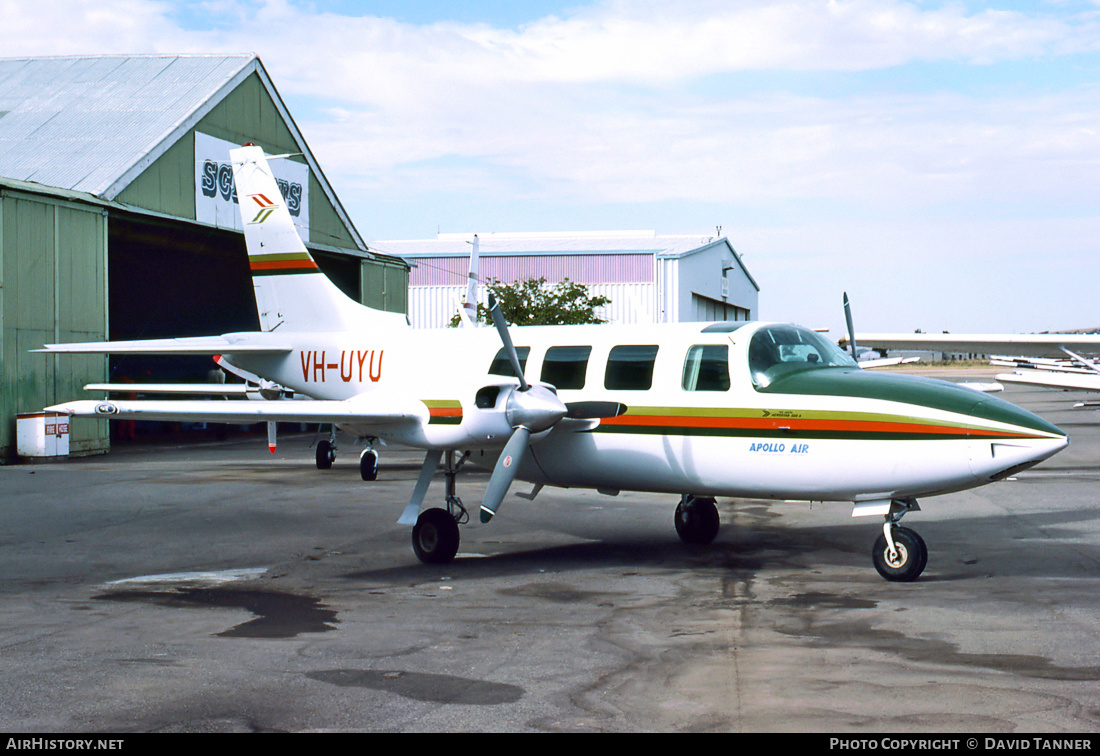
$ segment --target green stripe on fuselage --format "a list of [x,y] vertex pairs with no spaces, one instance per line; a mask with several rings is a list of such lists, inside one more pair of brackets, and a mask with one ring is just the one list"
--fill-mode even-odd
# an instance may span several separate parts
[[765,388],[757,388],[758,392],[766,394],[829,396],[875,399],[909,404],[962,414],[975,418],[1018,426],[1046,435],[1065,436],[1063,432],[1051,423],[1005,400],[945,381],[917,376],[881,373],[855,368],[829,368],[804,371],[783,376]]

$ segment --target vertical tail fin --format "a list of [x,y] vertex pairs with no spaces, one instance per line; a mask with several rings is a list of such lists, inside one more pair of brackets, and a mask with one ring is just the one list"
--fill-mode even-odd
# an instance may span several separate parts
[[472,245],[467,282],[467,289],[464,302],[460,305],[460,324],[464,327],[474,327],[478,326],[477,317],[477,290],[479,279],[479,237],[475,234],[471,243]]
[[278,186],[261,148],[250,144],[230,151],[239,205],[262,330],[307,331],[357,330],[379,325],[404,326],[406,322],[403,316],[369,308],[350,299],[327,278],[310,255],[297,231]]

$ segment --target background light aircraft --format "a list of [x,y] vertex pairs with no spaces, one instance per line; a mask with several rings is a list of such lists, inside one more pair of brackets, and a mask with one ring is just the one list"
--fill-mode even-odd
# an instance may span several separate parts
[[[1069,443],[1061,430],[1014,405],[941,381],[864,371],[836,345],[805,327],[771,323],[686,323],[657,326],[549,326],[510,329],[493,306],[494,328],[412,330],[404,317],[367,308],[346,298],[318,269],[297,235],[260,147],[248,145],[231,152],[262,331],[212,337],[46,346],[46,352],[219,354],[223,366],[311,398],[307,401],[94,400],[69,402],[50,409],[75,416],[244,423],[285,421],[331,423],[363,438],[425,449],[424,464],[399,522],[412,526],[413,549],[424,563],[453,560],[468,513],[456,493],[456,476],[466,461],[493,468],[479,512],[483,524],[497,516],[515,479],[533,483],[532,500],[543,486],[590,488],[606,493],[642,491],[676,494],[675,529],[686,543],[709,543],[720,529],[715,496],[853,503],[853,514],[884,517],[872,554],[874,566],[888,580],[915,580],[927,565],[927,548],[920,536],[898,523],[925,497],[992,483],[1053,455]],[[421,508],[441,461],[445,477],[444,506]]]
[[867,347],[878,350],[902,350],[951,352],[996,355],[1011,355],[1036,358],[1064,358],[1068,351],[1087,354],[1100,354],[1100,334],[983,334],[915,333],[909,334],[861,333],[856,337],[860,347]]
[[[1011,373],[1002,373],[995,376],[996,380],[1007,383],[1026,384],[1061,390],[1080,390],[1092,392],[1100,392],[1100,367],[1093,361],[1078,358],[1071,361],[1059,361],[1053,364],[1034,360],[1011,360],[1011,366],[1018,368]],[[993,358],[991,364],[1006,364],[1006,358]],[[1096,406],[1096,402],[1080,402],[1074,406]]]
[[1094,355],[1100,354],[1100,334],[986,334],[968,335],[915,333],[911,334],[860,334],[857,341],[861,345],[878,349],[932,351],[991,355],[991,364],[1020,368],[1013,372],[995,375],[998,382],[1027,384],[1066,390],[1100,391],[1100,368],[1093,359],[1087,359],[1083,354]]

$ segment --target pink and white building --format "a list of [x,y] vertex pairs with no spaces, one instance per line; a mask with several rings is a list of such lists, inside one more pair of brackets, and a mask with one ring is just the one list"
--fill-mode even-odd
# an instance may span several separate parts
[[[507,284],[520,280],[544,278],[552,285],[566,278],[586,286],[590,294],[608,297],[611,302],[598,314],[611,322],[623,324],[757,319],[759,287],[726,237],[694,235],[657,235],[653,230],[574,233],[512,233],[478,234],[480,281],[497,280]],[[414,327],[440,327],[448,324],[464,297],[474,234],[447,234],[424,240],[390,240],[370,243],[370,249],[404,258],[411,265],[407,314]],[[486,288],[479,286],[479,300],[485,302]]]

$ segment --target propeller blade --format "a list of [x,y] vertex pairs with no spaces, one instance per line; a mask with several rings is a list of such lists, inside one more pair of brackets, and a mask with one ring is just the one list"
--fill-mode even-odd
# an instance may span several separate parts
[[582,401],[566,403],[566,413],[565,417],[573,419],[598,419],[616,417],[625,413],[628,409],[626,405],[617,402],[601,401]]
[[515,430],[501,453],[487,487],[480,511],[480,519],[483,524],[489,522],[496,513],[517,473],[532,431],[523,426],[519,426]]
[[848,331],[851,350],[851,355],[854,360],[858,360],[856,349],[856,345],[853,322],[850,305],[846,291],[843,295],[843,304]]
[[507,324],[494,297],[490,295],[489,300],[490,310],[493,322],[497,330],[516,376],[519,378],[521,391],[527,391],[529,387],[525,379],[518,355],[509,334]]

